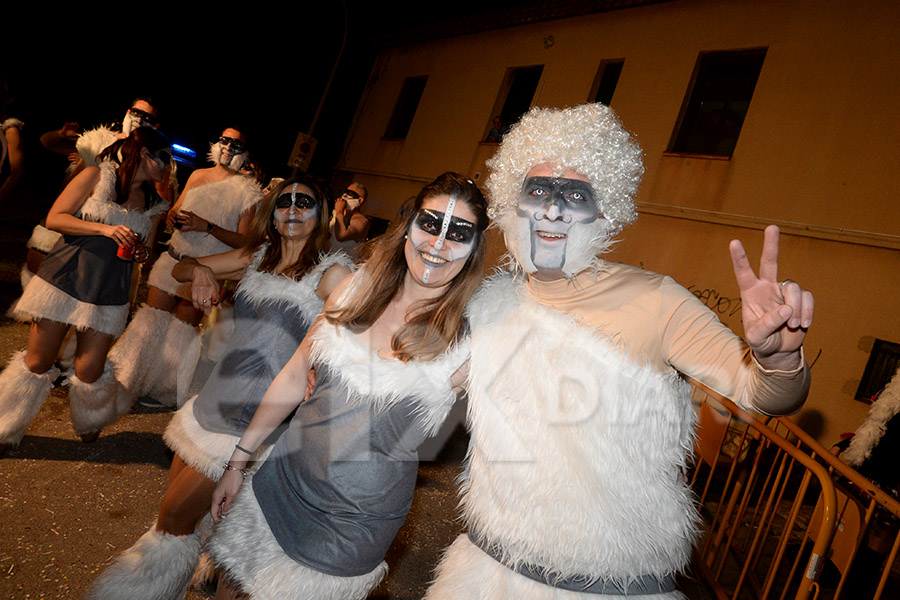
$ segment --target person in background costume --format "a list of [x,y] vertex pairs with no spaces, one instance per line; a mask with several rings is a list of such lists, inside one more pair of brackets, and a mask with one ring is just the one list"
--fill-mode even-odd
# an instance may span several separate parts
[[[212,514],[219,522],[208,545],[210,555],[232,583],[257,600],[362,600],[378,583],[388,569],[383,559],[411,505],[418,467],[416,447],[439,428],[456,398],[455,386],[463,380],[458,369],[467,356],[467,325],[462,311],[481,280],[487,212],[483,196],[474,183],[455,173],[445,173],[418,193],[414,211],[377,240],[371,257],[360,270],[336,289],[324,311],[291,360],[273,382],[225,467],[213,498]],[[258,448],[294,410],[289,427],[252,479],[243,480]],[[314,365],[317,385],[304,402],[308,369]],[[233,596],[235,589],[225,590],[220,576],[220,598]]]
[[777,283],[778,228],[767,228],[759,278],[754,273],[739,241],[732,242],[731,253],[743,303],[746,345],[695,297],[670,278],[599,258],[622,228],[636,219],[633,199],[643,172],[640,149],[607,106],[593,103],[563,110],[534,108],[511,128],[491,162],[487,188],[492,219],[504,234],[510,257],[509,270],[488,279],[469,305],[472,329],[468,410],[471,440],[461,486],[463,514],[469,530],[453,543],[442,560],[426,599],[571,599],[587,597],[649,596],[655,599],[684,598],[674,587],[675,574],[687,567],[697,526],[696,510],[683,475],[692,446],[695,417],[687,386],[678,373],[690,375],[745,407],[773,415],[795,412],[806,397],[810,376],[800,347],[813,315],[813,296],[792,282]]
[[165,136],[149,128],[138,128],[102,153],[99,167],[86,167],[64,190],[48,212],[47,225],[63,235],[31,281],[16,308],[32,316],[32,321],[27,350],[16,354],[0,377],[0,445],[18,445],[47,396],[58,371],[52,366],[64,337],[72,325],[76,330],[75,374],[70,375],[70,408],[75,431],[85,442],[95,440],[102,428],[115,420],[120,412],[115,404],[117,384],[106,353],[125,326],[129,309],[128,296],[134,260],[146,260],[150,253],[143,244],[155,224],[154,217],[162,214],[168,206],[156,193],[153,183],[164,179],[170,160],[169,143]]
[[246,140],[241,132],[233,128],[226,128],[217,142],[211,145],[209,159],[215,166],[194,171],[189,178],[181,195],[167,215],[167,224],[174,229],[168,251],[158,258],[148,276],[149,290],[146,303],[139,308],[121,339],[115,345],[110,356],[116,365],[118,377],[128,398],[122,404],[132,403],[141,396],[151,396],[157,403],[178,408],[187,400],[187,393],[201,350],[200,332],[197,327],[204,313],[192,306],[190,284],[177,281],[171,271],[179,260],[186,257],[209,256],[245,246],[250,223],[262,194],[258,185],[252,179],[238,174],[247,157]]
[[367,198],[367,189],[362,183],[352,182],[335,201],[335,208],[332,220],[332,246],[343,250],[349,254],[352,258],[357,259],[361,247],[367,238],[371,223],[369,219],[362,211],[362,207]]
[[[312,178],[304,177],[283,182],[263,201],[251,225],[247,247],[208,257],[181,259],[173,271],[176,279],[190,282],[193,305],[206,313],[219,299],[219,278],[240,279],[235,304],[235,329],[222,358],[201,391],[176,413],[163,438],[175,454],[167,488],[155,525],[98,578],[87,597],[92,600],[139,598],[146,600],[174,600],[183,598],[200,557],[202,535],[196,524],[209,511],[214,485],[271,381],[292,356],[336,285],[349,275],[354,264],[343,252],[326,254],[329,240],[327,195]],[[259,462],[265,458],[269,445],[263,445],[255,457]]]
[[0,80],[0,170],[6,177],[0,181],[0,207],[4,203],[18,183],[24,172],[24,158],[21,134],[24,123],[20,120],[10,116],[8,112],[13,100],[5,80]]

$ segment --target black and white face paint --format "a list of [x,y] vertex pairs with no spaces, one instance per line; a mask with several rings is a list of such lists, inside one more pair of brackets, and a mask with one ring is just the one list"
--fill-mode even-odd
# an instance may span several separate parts
[[239,171],[248,158],[246,146],[242,141],[228,137],[220,137],[217,143],[211,145],[209,156],[210,161],[233,171]]
[[318,222],[320,211],[320,207],[313,196],[303,191],[298,191],[298,183],[294,183],[290,192],[283,193],[275,200],[275,209],[273,213],[273,221],[278,232],[284,237],[290,238],[297,237],[303,234],[309,235],[315,227]]
[[122,123],[122,131],[126,136],[130,134],[133,129],[144,126],[156,128],[157,122],[155,117],[145,111],[132,107],[127,111]]
[[590,265],[596,255],[596,241],[601,230],[605,230],[606,221],[601,219],[591,183],[581,180],[556,177],[536,176],[525,180],[517,208],[517,214],[520,218],[519,239],[522,251],[529,250],[527,260],[521,260],[527,271],[551,275],[572,275]]
[[360,194],[352,189],[348,188],[341,194],[347,206],[351,211],[357,209],[361,204]]
[[477,235],[475,225],[469,221],[452,216],[457,199],[450,197],[445,212],[424,208],[419,210],[411,223],[408,235],[411,242],[424,266],[422,281],[427,284],[433,269],[441,269],[453,263],[466,260],[474,250]]

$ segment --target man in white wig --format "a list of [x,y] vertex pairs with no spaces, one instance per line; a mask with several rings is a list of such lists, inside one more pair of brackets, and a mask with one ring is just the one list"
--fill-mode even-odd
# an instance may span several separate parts
[[758,278],[738,240],[729,247],[742,297],[746,343],[724,326],[699,300],[669,277],[599,259],[617,233],[636,219],[633,199],[643,172],[641,150],[608,107],[594,103],[563,110],[532,108],[506,136],[488,167],[489,214],[503,232],[510,254],[509,270],[488,280],[469,306],[473,334],[469,381],[470,447],[462,485],[462,508],[469,529],[449,547],[426,599],[559,599],[630,596],[684,598],[675,589],[675,575],[687,566],[697,527],[696,512],[683,474],[691,450],[695,419],[687,385],[678,374],[689,374],[743,406],[767,414],[787,414],[800,408],[809,388],[809,371],[800,347],[813,316],[813,296],[792,281],[777,283],[778,228],[767,228]]

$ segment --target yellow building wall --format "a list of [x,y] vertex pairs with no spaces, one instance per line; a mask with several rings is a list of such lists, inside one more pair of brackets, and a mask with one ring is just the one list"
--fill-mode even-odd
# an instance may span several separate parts
[[[896,188],[900,164],[897,105],[900,92],[900,46],[895,41],[900,25],[900,3],[877,0],[841,1],[678,0],[671,2],[438,40],[384,51],[374,70],[343,157],[343,169],[370,187],[369,213],[391,219],[401,203],[442,171],[458,170],[482,182],[486,174],[484,163],[496,146],[480,143],[508,68],[544,64],[534,105],[561,107],[586,102],[602,59],[626,59],[611,105],[644,148],[646,173],[637,199],[641,217],[625,231],[610,258],[671,275],[708,301],[728,326],[742,334],[737,293],[727,249],[728,240],[741,237],[753,257],[758,257],[764,225],[772,221],[783,227],[780,276],[798,280],[816,293],[816,319],[805,348],[814,373],[811,396],[798,420],[826,445],[859,425],[869,407],[852,399],[875,337],[900,343],[900,321],[895,316],[900,289],[900,212]],[[767,47],[767,55],[732,159],[714,160],[665,155],[699,52]],[[427,75],[428,81],[407,139],[400,141],[381,140],[405,77]],[[495,236],[491,256],[500,256],[503,247]]]

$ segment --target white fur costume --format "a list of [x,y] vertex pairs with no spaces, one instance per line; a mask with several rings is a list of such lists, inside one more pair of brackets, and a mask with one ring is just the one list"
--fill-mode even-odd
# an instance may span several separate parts
[[[181,407],[186,401],[188,391],[201,351],[200,335],[196,328],[178,319],[171,313],[144,305],[139,308],[125,332],[110,352],[110,358],[116,364],[118,377],[128,397],[122,400],[121,405],[130,405],[139,397],[147,395],[164,404]],[[223,181],[206,184],[188,190],[181,207],[227,230],[236,231],[242,214],[257,204],[262,197],[259,187],[249,178],[236,175]],[[170,241],[170,250],[179,256],[200,257],[224,252],[233,249],[206,232],[175,230]],[[171,275],[177,259],[168,252],[160,256],[149,273],[147,283],[174,296],[190,300],[190,283],[178,283]]]

